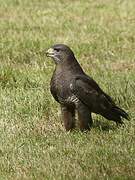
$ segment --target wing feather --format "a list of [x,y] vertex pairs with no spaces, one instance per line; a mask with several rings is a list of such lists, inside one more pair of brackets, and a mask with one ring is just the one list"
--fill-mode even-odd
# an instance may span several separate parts
[[115,105],[115,104],[111,98],[111,97],[104,93],[102,90],[95,81],[91,78],[87,76],[81,76],[83,75],[75,77],[72,83],[72,91],[84,104],[88,106],[91,111],[97,113],[103,113],[107,109],[111,109],[113,105],[114,107]]

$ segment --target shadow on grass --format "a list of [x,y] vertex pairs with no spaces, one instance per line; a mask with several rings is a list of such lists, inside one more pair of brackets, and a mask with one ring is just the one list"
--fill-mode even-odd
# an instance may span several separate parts
[[109,122],[110,123],[96,120],[95,122],[94,120],[93,127],[94,128],[98,129],[102,131],[106,131],[109,132],[110,130],[113,131],[119,128],[117,125],[113,124],[112,125],[112,121],[111,123]]

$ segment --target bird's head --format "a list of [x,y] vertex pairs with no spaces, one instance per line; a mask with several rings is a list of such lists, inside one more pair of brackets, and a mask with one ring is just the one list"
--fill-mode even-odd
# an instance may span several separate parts
[[57,65],[58,64],[63,63],[63,62],[72,58],[74,58],[74,54],[72,50],[66,45],[62,44],[55,44],[57,45],[53,45],[52,47],[47,50],[46,55],[48,57],[54,58],[53,59]]

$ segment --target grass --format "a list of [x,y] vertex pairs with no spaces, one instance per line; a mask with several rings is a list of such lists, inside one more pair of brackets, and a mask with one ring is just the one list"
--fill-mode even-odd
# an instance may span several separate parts
[[[118,179],[126,180],[135,178],[135,143],[134,139],[135,131],[135,56],[134,50],[135,44],[135,36],[134,31],[135,27],[134,0],[123,1],[117,0],[77,0],[73,1],[67,0],[52,0],[48,1],[42,0],[4,0],[0,0],[0,103],[0,180],[19,179],[57,179],[79,179],[83,180],[96,179]],[[49,83],[54,67],[54,63],[39,52],[45,49],[56,43],[67,43],[73,50],[77,58],[87,73],[93,77],[107,93],[113,97],[116,103],[126,110],[130,114],[131,120],[125,122],[125,127],[117,128],[115,124],[104,119],[101,116],[93,115],[94,123],[93,127],[89,133],[82,133],[77,130],[71,133],[66,133],[60,119],[60,110],[58,105],[51,96],[49,89]]]

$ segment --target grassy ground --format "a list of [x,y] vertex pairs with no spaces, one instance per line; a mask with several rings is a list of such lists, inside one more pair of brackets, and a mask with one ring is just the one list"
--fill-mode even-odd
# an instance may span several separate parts
[[[135,77],[135,1],[133,0],[73,0],[49,0],[0,0],[0,140],[0,180],[19,179],[40,179],[50,179],[54,180],[77,179],[85,180],[94,179],[121,179],[123,180],[135,178]],[[60,119],[60,110],[58,105],[53,99],[49,91],[49,83],[54,67],[53,61],[38,53],[56,43],[67,43],[74,51],[78,60],[88,74],[92,76],[109,95],[113,96],[116,103],[126,110],[130,114],[131,118],[130,122],[126,121],[125,127],[117,128],[115,124],[104,119],[100,116],[93,115],[94,121],[94,125],[90,132],[86,134],[77,131],[70,133],[66,133]]]

